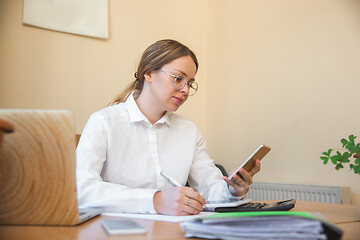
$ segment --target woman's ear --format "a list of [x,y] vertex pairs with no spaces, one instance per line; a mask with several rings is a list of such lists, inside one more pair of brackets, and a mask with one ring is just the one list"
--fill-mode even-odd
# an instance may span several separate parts
[[153,73],[150,71],[144,74],[145,80],[146,82],[151,83],[152,81],[151,77],[152,78],[151,74]]

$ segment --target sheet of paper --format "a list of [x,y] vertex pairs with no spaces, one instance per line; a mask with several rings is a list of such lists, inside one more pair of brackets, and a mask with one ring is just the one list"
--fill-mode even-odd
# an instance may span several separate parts
[[120,217],[131,218],[146,219],[153,220],[171,222],[181,222],[194,219],[201,217],[209,216],[215,214],[215,212],[201,212],[201,213],[197,215],[178,216],[174,216],[155,214],[144,214],[124,213],[114,213],[106,212],[101,215],[110,216]]

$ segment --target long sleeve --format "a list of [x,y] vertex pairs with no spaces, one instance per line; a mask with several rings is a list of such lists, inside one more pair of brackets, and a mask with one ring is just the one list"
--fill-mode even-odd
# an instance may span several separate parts
[[[104,210],[124,212],[155,213],[153,205],[153,195],[159,190],[150,188],[130,188],[118,183],[105,182],[101,175],[107,157],[108,149],[108,127],[107,120],[99,114],[93,114],[86,125],[83,132],[76,151],[77,167],[77,182],[78,198],[80,207],[99,206],[106,208]],[[135,169],[131,169],[128,171],[135,171]],[[121,159],[116,160],[121,162]]]
[[233,197],[229,191],[227,185],[227,183],[223,180],[223,176],[220,170],[215,166],[213,161],[210,157],[207,150],[205,141],[199,131],[197,129],[196,144],[196,148],[193,162],[191,168],[189,176],[189,184],[195,188],[198,192],[208,200],[214,201],[228,198]]

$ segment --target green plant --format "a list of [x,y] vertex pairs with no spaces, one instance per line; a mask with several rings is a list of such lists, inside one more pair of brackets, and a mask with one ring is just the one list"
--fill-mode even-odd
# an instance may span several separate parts
[[[329,149],[327,150],[329,151],[321,153],[324,154],[319,158],[324,161],[322,163],[327,164],[329,160],[335,165],[335,169],[338,170],[342,168],[344,168],[344,164],[345,164],[350,163],[350,168],[351,169],[353,169],[354,173],[360,175],[360,156],[359,158],[360,150],[360,143],[356,144],[355,141],[356,136],[352,135],[350,135],[348,140],[343,138],[342,140],[341,138],[342,147],[344,152],[340,154],[340,151],[336,151],[336,154],[331,154],[333,153],[333,149]],[[353,157],[354,161],[355,162],[351,163],[349,162],[351,162],[350,158]]]

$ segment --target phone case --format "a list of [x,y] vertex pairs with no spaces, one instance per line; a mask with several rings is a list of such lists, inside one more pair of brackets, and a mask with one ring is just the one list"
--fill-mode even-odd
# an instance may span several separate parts
[[239,168],[243,168],[248,172],[250,172],[255,165],[255,162],[257,159],[262,160],[265,156],[271,149],[272,148],[268,146],[263,144],[264,145],[261,145],[249,156],[247,160],[242,163],[237,169],[229,178],[231,181],[231,178],[241,169]]

